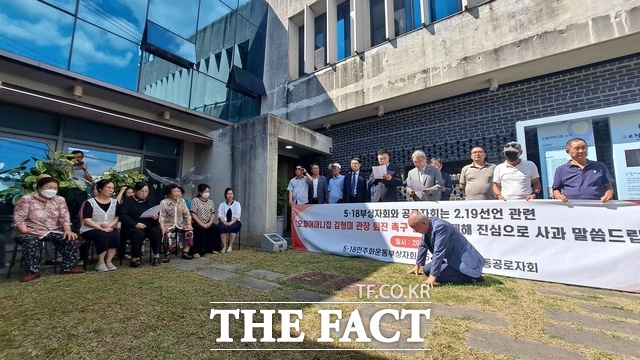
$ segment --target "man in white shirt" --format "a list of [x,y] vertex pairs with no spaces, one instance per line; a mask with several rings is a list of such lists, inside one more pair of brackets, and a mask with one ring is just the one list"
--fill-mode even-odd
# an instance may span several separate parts
[[493,190],[495,197],[499,200],[510,200],[523,199],[527,200],[535,199],[541,190],[540,176],[537,167],[533,162],[521,159],[522,149],[519,143],[513,141],[508,143],[504,146],[503,153],[507,160],[503,163],[497,165],[494,171],[493,182]]
[[291,207],[296,204],[308,204],[308,186],[306,177],[303,175],[306,175],[306,169],[299,164],[295,169],[295,177],[291,179],[288,185],[287,190],[288,190],[289,206]]

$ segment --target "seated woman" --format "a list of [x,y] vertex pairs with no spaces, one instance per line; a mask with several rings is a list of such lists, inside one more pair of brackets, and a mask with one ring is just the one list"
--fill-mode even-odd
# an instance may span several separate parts
[[[222,246],[222,253],[230,253],[232,250],[233,242],[241,228],[240,215],[241,217],[241,208],[240,203],[234,200],[234,192],[232,188],[227,188],[225,191],[225,201],[219,205],[218,211],[219,227]],[[227,246],[227,237],[229,241]]]
[[205,184],[198,184],[198,196],[192,200],[190,209],[192,214],[193,228],[194,235],[193,240],[193,244],[190,254],[197,258],[209,252],[215,253],[221,250],[220,234],[217,227],[213,225],[215,218],[215,203],[209,198],[210,192],[210,187]]
[[128,186],[122,186],[117,196],[116,195],[116,200],[118,204],[121,204],[124,199],[133,196],[134,192],[134,189]]
[[149,189],[146,183],[141,182],[134,185],[134,195],[124,199],[117,213],[121,223],[121,238],[120,243],[119,256],[124,256],[126,248],[126,240],[130,238],[131,244],[131,261],[130,266],[136,268],[143,266],[141,259],[142,247],[145,238],[149,238],[152,250],[154,254],[153,265],[156,266],[160,265],[160,257],[161,232],[157,222],[158,216],[157,214],[147,218],[140,217],[145,211],[152,208],[147,198]]
[[116,213],[117,205],[117,201],[111,198],[114,192],[115,186],[112,180],[106,179],[102,179],[96,185],[96,189],[97,195],[90,199],[85,201],[80,212],[80,218],[82,225],[80,229],[80,234],[88,244],[93,241],[98,257],[98,263],[95,269],[100,272],[112,270],[116,269],[112,262],[120,241],[120,232],[116,227],[119,221]]
[[165,247],[165,263],[170,261],[170,252],[174,249],[183,248],[182,259],[191,260],[195,257],[188,254],[193,241],[192,222],[190,212],[183,198],[179,186],[175,184],[170,184],[166,189],[168,197],[161,201],[161,208],[159,216],[159,223],[163,236],[167,236],[169,245]]
[[43,177],[36,182],[36,191],[20,198],[14,209],[14,224],[17,231],[16,241],[22,245],[23,251],[22,256],[23,262],[28,274],[22,278],[23,283],[40,278],[40,268],[39,255],[43,241],[51,241],[62,256],[61,274],[73,274],[84,273],[84,271],[76,268],[77,235],[71,231],[71,224],[69,212],[64,198],[57,196],[58,186],[58,181],[51,177]]

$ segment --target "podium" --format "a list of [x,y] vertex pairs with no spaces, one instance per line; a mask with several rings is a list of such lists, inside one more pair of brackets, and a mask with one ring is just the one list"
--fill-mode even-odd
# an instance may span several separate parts
[[263,234],[261,245],[261,251],[268,252],[279,252],[287,250],[287,241],[278,234],[276,233],[272,233],[268,234]]

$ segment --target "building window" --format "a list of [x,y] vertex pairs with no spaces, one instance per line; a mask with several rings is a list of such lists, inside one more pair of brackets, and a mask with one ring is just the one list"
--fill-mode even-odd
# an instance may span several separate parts
[[394,0],[394,17],[395,35],[398,36],[415,29],[421,26],[420,4],[420,0]]
[[337,59],[340,60],[350,56],[351,52],[351,37],[350,14],[350,1],[346,1],[337,7]]
[[305,74],[304,59],[304,54],[305,50],[304,45],[304,25],[303,25],[298,28],[298,76],[302,76]]
[[461,0],[430,0],[430,21],[433,22],[444,18],[461,11],[462,9]]
[[385,21],[385,13],[384,0],[370,0],[370,8],[371,12],[370,16],[371,22],[371,46],[374,46],[384,42],[386,40]]
[[326,53],[326,14],[321,14],[315,18],[314,43],[314,60],[315,70],[323,68],[327,62]]

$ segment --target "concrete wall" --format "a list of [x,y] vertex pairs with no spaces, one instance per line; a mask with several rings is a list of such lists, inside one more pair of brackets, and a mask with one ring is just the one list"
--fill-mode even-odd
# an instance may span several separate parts
[[243,244],[259,246],[262,234],[276,232],[276,198],[278,171],[278,144],[280,140],[322,153],[329,153],[332,146],[332,140],[325,136],[271,114],[266,114],[247,121],[214,131],[208,134],[213,140],[214,146],[208,149],[201,147],[196,148],[198,166],[196,173],[208,173],[212,175],[209,182],[212,189],[211,198],[217,205],[224,201],[224,188],[233,187],[235,194],[235,198],[242,206],[241,223],[242,221],[241,239]]
[[[427,29],[419,29],[367,50],[360,56],[351,57],[302,78],[288,82],[286,89],[282,89],[283,82],[266,82],[270,98],[263,102],[263,112],[269,111],[298,123],[303,123],[330,116],[357,119],[363,114],[349,115],[347,111],[365,107],[370,114],[375,114],[375,104],[388,101],[386,108],[396,109],[487,88],[489,78],[497,76],[501,84],[559,71],[640,51],[640,42],[627,37],[640,35],[640,3],[636,0],[494,0],[471,11],[460,13],[433,24]],[[269,26],[280,32],[289,25],[288,19],[313,1],[291,1],[270,1],[277,19],[270,19]],[[269,53],[288,54],[289,44],[284,41],[286,37],[278,35],[268,40]],[[272,67],[270,73],[286,74],[290,65],[287,60],[293,57],[280,56],[277,61],[266,65]],[[619,40],[625,44],[612,45],[614,40]],[[283,96],[287,106],[281,105]]]

